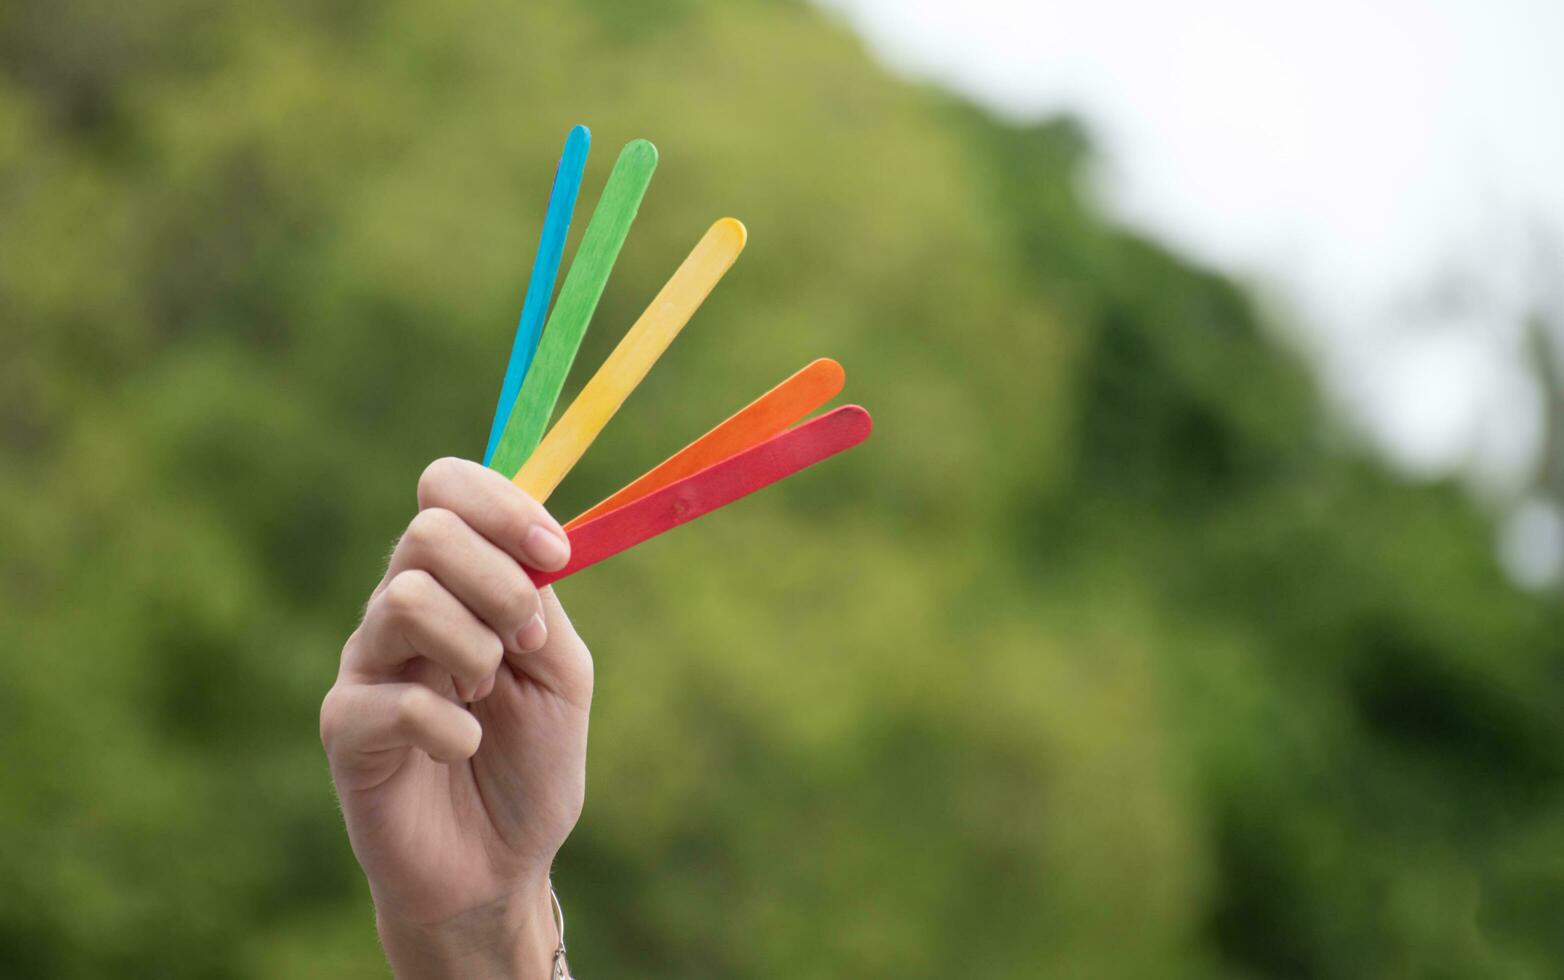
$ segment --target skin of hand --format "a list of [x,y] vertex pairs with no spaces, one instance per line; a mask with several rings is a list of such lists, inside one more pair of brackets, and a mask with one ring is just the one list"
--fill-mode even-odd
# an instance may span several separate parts
[[553,858],[579,818],[584,798],[586,738],[593,681],[592,659],[550,589],[536,590],[520,564],[550,572],[564,566],[570,550],[565,533],[544,508],[496,472],[471,461],[448,458],[431,463],[418,482],[418,513],[400,539],[360,624],[344,645],[337,679],[321,704],[321,735],[355,855],[368,877],[382,942],[397,977],[550,977],[557,938],[547,878]]

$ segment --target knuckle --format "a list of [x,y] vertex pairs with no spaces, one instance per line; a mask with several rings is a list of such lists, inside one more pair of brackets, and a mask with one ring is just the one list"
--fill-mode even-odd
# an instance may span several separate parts
[[419,478],[417,492],[420,505],[427,506],[428,502],[440,498],[446,489],[459,479],[466,465],[464,461],[454,457],[447,456],[436,459],[426,466]]
[[403,735],[408,735],[422,730],[428,723],[432,707],[430,700],[437,696],[426,688],[414,686],[400,693],[396,698],[393,724],[397,732]]
[[386,615],[395,625],[404,626],[416,619],[428,601],[433,580],[427,573],[420,570],[407,570],[397,574],[384,590],[381,600]]
[[504,646],[499,636],[490,630],[483,630],[482,638],[464,644],[453,657],[450,669],[462,681],[474,686],[481,684],[497,671],[504,655]]
[[426,554],[439,548],[455,534],[462,521],[452,512],[441,507],[429,507],[414,517],[404,535],[404,540],[421,554]]
[[492,632],[487,632],[481,648],[478,652],[478,665],[482,675],[480,679],[485,679],[496,671],[503,659],[505,652],[505,646],[500,637]]

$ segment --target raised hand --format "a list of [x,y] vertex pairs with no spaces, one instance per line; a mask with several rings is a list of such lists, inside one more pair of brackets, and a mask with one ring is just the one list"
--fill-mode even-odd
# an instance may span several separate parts
[[400,540],[360,623],[343,648],[338,676],[321,707],[321,732],[354,851],[368,878],[387,955],[398,976],[549,977],[557,938],[548,897],[548,872],[554,856],[577,821],[583,805],[587,725],[592,689],[592,659],[550,589],[536,590],[519,563],[549,572],[565,565],[570,549],[563,531],[541,506],[497,473],[471,461],[441,458],[426,469],[418,485],[419,511]]

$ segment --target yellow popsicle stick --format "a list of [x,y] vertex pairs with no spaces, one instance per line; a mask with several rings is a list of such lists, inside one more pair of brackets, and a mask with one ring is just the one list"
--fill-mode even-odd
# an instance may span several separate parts
[[713,224],[516,474],[513,482],[538,501],[545,501],[576,463],[729,268],[745,245],[747,233],[742,222],[726,217]]

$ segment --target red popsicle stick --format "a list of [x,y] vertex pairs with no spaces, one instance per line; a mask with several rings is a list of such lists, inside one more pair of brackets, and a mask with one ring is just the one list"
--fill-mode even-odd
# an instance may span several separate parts
[[873,424],[867,411],[855,404],[837,408],[608,513],[584,523],[569,532],[572,556],[568,566],[554,573],[527,569],[534,583],[541,588],[647,540],[663,532],[708,513],[865,440]]

